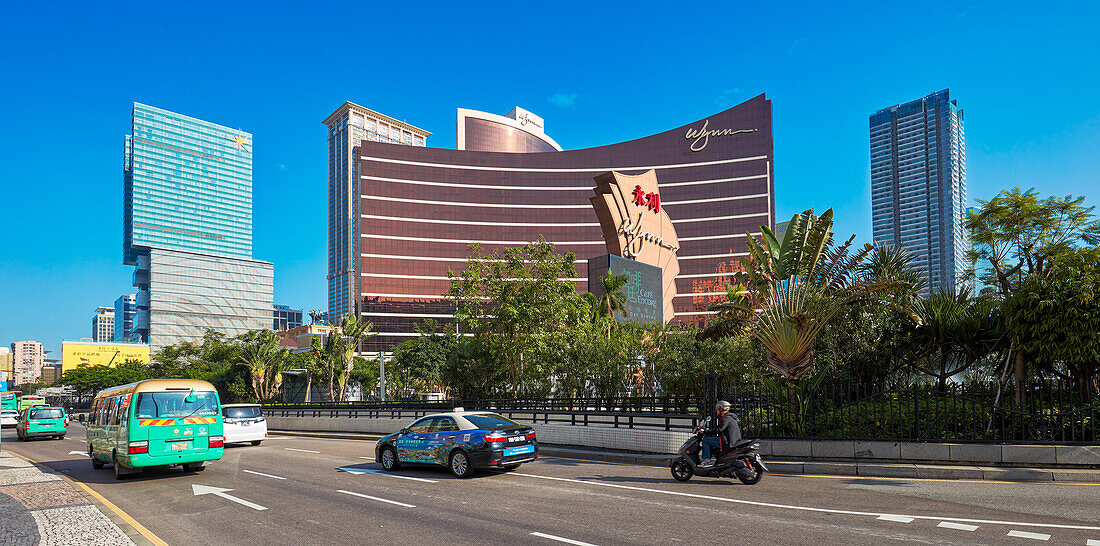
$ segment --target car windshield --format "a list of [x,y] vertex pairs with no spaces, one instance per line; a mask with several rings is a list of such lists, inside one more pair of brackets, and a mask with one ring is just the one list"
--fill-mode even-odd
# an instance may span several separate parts
[[484,430],[500,430],[522,426],[517,423],[497,414],[478,414],[474,415],[465,415],[464,418],[473,424],[477,429]]
[[260,408],[255,406],[249,406],[247,407],[229,407],[223,408],[223,415],[227,418],[237,419],[244,418],[256,418],[261,416]]
[[188,417],[193,416],[212,416],[217,415],[219,410],[216,393],[212,392],[196,392],[190,393],[194,398],[192,402],[187,402],[188,392],[158,392],[154,393],[139,393],[136,412],[136,418]]
[[29,417],[31,419],[57,419],[65,417],[62,409],[58,408],[44,408],[42,409],[31,409]]

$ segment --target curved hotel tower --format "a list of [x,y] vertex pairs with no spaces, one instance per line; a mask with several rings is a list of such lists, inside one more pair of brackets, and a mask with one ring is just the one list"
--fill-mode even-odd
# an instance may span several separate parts
[[468,244],[480,242],[485,251],[523,245],[544,236],[559,252],[572,251],[577,257],[575,281],[579,291],[587,290],[588,259],[608,254],[600,224],[591,202],[598,175],[612,171],[633,176],[654,169],[659,186],[660,206],[666,210],[679,238],[674,321],[694,322],[705,320],[708,305],[725,294],[724,286],[745,255],[745,232],[759,233],[761,225],[774,225],[773,159],[770,101],[761,95],[728,110],[645,138],[599,147],[564,151],[543,132],[542,119],[517,107],[506,117],[460,109],[457,150],[399,145],[363,140],[354,148],[357,248],[344,247],[341,252],[355,253],[354,271],[357,312],[372,322],[379,335],[369,340],[364,350],[385,350],[416,334],[415,325],[429,318],[445,324],[452,316],[454,304],[443,296],[449,289],[448,270],[461,271],[469,255]]

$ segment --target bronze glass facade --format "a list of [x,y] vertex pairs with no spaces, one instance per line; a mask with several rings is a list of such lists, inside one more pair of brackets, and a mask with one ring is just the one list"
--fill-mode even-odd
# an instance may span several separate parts
[[370,339],[364,350],[385,350],[415,335],[414,326],[430,318],[446,324],[454,308],[442,295],[448,291],[447,271],[464,269],[469,243],[480,242],[486,251],[525,244],[542,236],[557,245],[557,249],[577,254],[576,275],[577,290],[587,290],[588,258],[607,254],[600,227],[589,198],[593,196],[594,176],[612,170],[634,175],[655,168],[660,190],[660,202],[675,226],[680,243],[675,320],[696,323],[706,320],[710,303],[724,295],[723,287],[745,253],[745,232],[758,233],[761,225],[774,225],[773,164],[770,101],[761,95],[738,106],[672,130],[631,141],[593,148],[547,153],[509,153],[412,147],[364,141],[356,148],[359,198],[359,259],[355,268],[362,315],[373,323],[379,335]]
[[522,153],[543,152],[553,152],[557,151],[552,145],[535,135],[513,127],[494,121],[467,116],[464,120],[465,126],[466,151],[498,151]]

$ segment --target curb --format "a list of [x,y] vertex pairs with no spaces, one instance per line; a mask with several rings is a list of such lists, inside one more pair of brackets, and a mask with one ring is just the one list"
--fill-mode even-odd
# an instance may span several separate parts
[[[910,479],[960,480],[1011,482],[1042,482],[1088,484],[1100,485],[1100,469],[1049,469],[1037,468],[973,466],[831,460],[795,459],[775,459],[765,458],[764,462],[774,474],[841,476]],[[540,444],[539,454],[544,456],[623,464],[663,467],[667,467],[675,455],[624,452],[608,450],[595,450],[547,444]],[[291,431],[275,430],[269,432],[287,436],[358,440],[378,440],[383,434],[332,432]]]

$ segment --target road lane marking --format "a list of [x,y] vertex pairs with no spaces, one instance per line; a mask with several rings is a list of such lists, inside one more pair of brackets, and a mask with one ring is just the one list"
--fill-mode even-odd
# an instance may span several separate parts
[[589,543],[552,535],[539,532],[533,532],[529,534],[531,535],[573,545],[580,546],[596,546],[593,544]]
[[243,505],[259,511],[267,510],[266,507],[256,504],[228,494],[232,489],[223,488],[192,484],[193,492],[195,496],[211,494]]
[[968,531],[974,531],[978,529],[978,525],[972,525],[952,522],[942,521],[938,523],[937,527],[957,530]]
[[904,523],[911,523],[915,518],[905,516],[891,515],[882,515],[876,519],[887,521],[897,522]]
[[249,470],[242,470],[242,472],[248,473],[265,477],[283,480],[285,480],[288,478],[267,474],[263,473]]
[[513,472],[505,475],[543,479],[629,490],[662,494],[756,506],[824,513],[880,517],[885,516],[895,516],[910,517],[923,520],[934,520],[1017,526],[1100,531],[1100,526],[1073,525],[977,519],[895,514],[799,506],[729,498],[640,487],[594,481],[554,477]]
[[1086,546],[1100,546],[1100,540],[1091,539],[1087,539],[1086,544]]
[[363,494],[345,490],[338,490],[338,492],[350,495],[368,499],[390,504],[397,505],[410,508],[415,508],[415,506],[413,505],[391,500],[375,497]]
[[375,460],[375,458],[373,457],[361,456],[358,458],[362,459]]
[[1046,541],[1050,539],[1051,535],[1047,534],[1013,530],[1008,532],[1007,536],[1012,537],[1033,539],[1037,540]]
[[438,483],[438,480],[433,480],[395,474],[380,471],[371,469],[367,469],[346,467],[339,467],[338,470],[357,475],[366,473],[404,479],[429,483]]
[[292,451],[311,453],[316,454],[320,454],[320,452],[318,451],[302,449],[292,448],[284,448],[284,449]]
[[86,457],[89,455],[85,452],[81,451],[76,451],[74,450],[69,452],[70,455],[76,454],[77,455],[81,455]]
[[[74,478],[70,475],[66,474],[64,478],[70,480],[113,512],[147,539],[156,546],[168,546],[166,542],[161,539],[138,522],[128,514],[119,508],[103,496],[78,479]],[[7,451],[18,457],[34,464],[41,464],[17,452]]]

